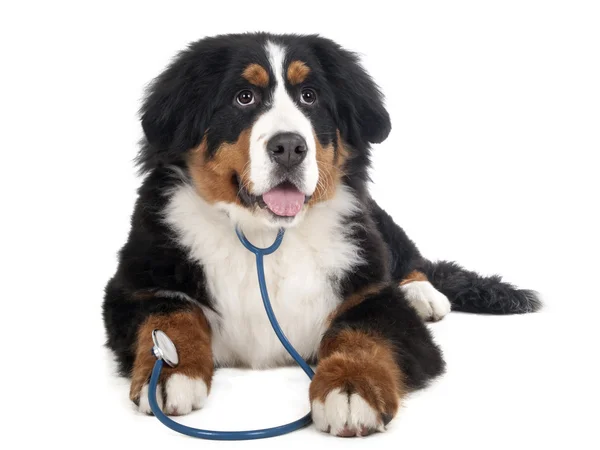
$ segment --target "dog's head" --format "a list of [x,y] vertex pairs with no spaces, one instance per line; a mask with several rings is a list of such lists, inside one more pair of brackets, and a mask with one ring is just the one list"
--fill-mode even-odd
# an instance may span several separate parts
[[341,183],[357,186],[364,184],[369,160],[369,144],[383,142],[390,130],[390,121],[377,86],[359,64],[356,56],[329,40],[316,36],[246,34],[207,38],[192,44],[175,58],[171,65],[152,83],[141,111],[145,137],[139,159],[143,172],[162,166],[176,166],[182,168],[204,200],[226,211],[233,216],[245,215],[270,226],[289,226],[298,222],[307,209],[332,197]]

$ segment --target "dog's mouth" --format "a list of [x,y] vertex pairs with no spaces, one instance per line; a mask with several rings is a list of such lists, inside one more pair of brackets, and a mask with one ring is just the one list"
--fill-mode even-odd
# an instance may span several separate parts
[[304,204],[308,202],[310,196],[305,195],[297,186],[288,180],[281,182],[266,192],[261,195],[254,195],[241,185],[239,178],[236,176],[236,183],[238,187],[238,194],[243,204],[247,206],[251,206],[258,205],[261,209],[265,209],[278,218],[292,218],[298,215],[301,211]]
[[300,191],[297,187],[288,181],[286,181],[276,186],[263,194],[262,199],[268,209],[275,215],[283,217],[294,217],[301,211],[306,199],[305,194]]

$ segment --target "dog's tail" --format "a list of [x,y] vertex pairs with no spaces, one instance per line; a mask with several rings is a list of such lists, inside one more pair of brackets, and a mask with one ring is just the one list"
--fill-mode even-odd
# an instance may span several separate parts
[[420,269],[427,277],[430,283],[438,290],[448,297],[454,311],[491,314],[520,314],[538,311],[542,305],[538,293],[531,290],[519,289],[512,285],[502,281],[500,276],[496,275],[488,277],[482,276],[472,271],[466,270],[454,262],[442,261],[433,262],[425,261]]

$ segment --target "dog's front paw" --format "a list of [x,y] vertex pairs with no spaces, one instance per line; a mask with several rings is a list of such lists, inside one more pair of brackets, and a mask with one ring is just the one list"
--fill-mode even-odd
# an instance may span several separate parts
[[[156,395],[159,406],[164,413],[168,415],[183,415],[188,414],[194,410],[201,408],[204,404],[208,395],[208,388],[205,382],[199,378],[192,378],[182,374],[174,373],[167,378],[165,382],[161,382],[158,386]],[[152,414],[148,398],[149,386],[146,382],[141,389],[138,394],[132,393],[132,398],[138,409],[141,413]]]
[[384,431],[387,424],[397,412],[400,401],[399,375],[398,371],[377,362],[376,355],[354,355],[343,353],[335,353],[320,362],[310,386],[310,397],[313,421],[319,430],[343,437],[365,436],[377,431]]
[[179,358],[178,365],[174,368],[164,365],[161,374],[156,394],[158,406],[167,415],[183,415],[202,407],[208,395],[214,369],[210,341],[210,331],[206,320],[200,310],[176,312],[170,315],[160,315],[150,316],[138,331],[136,355],[131,374],[130,398],[141,413],[152,414],[148,398],[149,380],[156,360],[153,353],[153,330],[164,330],[177,349]]

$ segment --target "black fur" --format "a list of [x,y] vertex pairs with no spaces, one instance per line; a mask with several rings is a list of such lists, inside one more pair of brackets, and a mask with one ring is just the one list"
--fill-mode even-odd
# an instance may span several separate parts
[[424,261],[420,268],[427,276],[430,282],[450,299],[453,310],[474,313],[503,314],[517,314],[534,312],[542,308],[538,295],[535,291],[519,289],[508,283],[502,282],[500,276],[496,275],[488,277],[484,277],[472,271],[465,270],[455,262],[441,261],[436,262]]
[[389,214],[382,209],[374,200],[369,198],[368,203],[369,211],[378,230],[386,243],[386,250],[390,263],[390,274],[393,280],[398,283],[403,279],[420,264],[423,259],[415,244],[408,237],[402,228],[395,223]]

